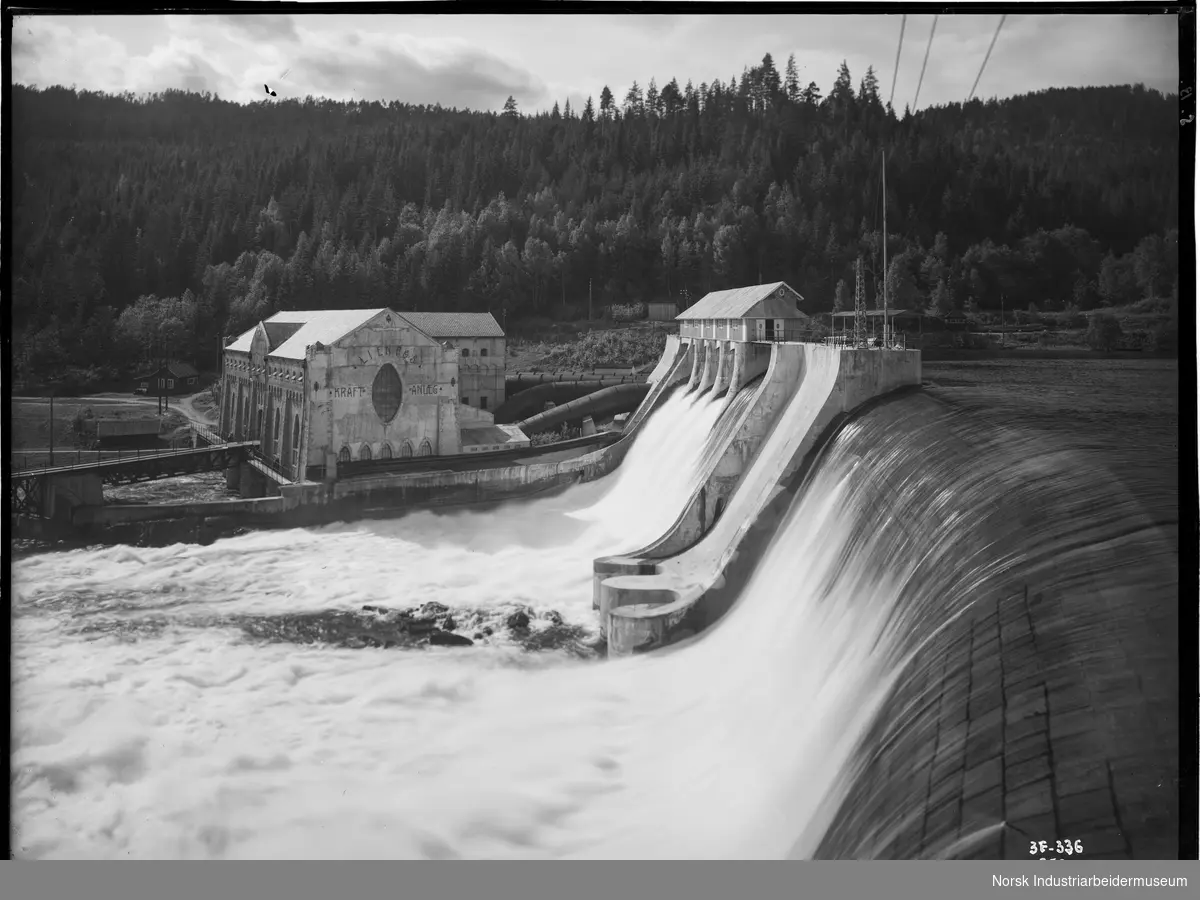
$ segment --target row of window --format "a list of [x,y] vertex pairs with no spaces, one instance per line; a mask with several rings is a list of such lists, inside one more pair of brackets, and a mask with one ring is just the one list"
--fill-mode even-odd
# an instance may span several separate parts
[[[428,439],[422,439],[417,449],[416,456],[433,456],[433,448]],[[370,461],[373,457],[371,445],[365,443],[360,446],[358,454],[358,461]],[[410,442],[406,440],[400,445],[399,458],[410,458],[414,456],[413,448]],[[344,445],[338,455],[338,463],[350,462],[353,458],[353,454],[349,445]],[[380,452],[380,459],[393,459],[393,449],[389,442],[383,442]]]
[[[479,401],[479,409],[484,410],[488,409],[488,396],[480,396]],[[469,396],[464,394],[461,398],[462,405],[470,405]]]
[[[470,348],[461,348],[461,357],[469,357],[471,354]],[[480,348],[478,356],[483,357],[488,357],[488,348]]]
[[[175,379],[170,379],[158,378],[156,387],[161,388],[173,389],[175,385]],[[186,385],[194,385],[197,379],[193,376],[186,379]],[[140,387],[144,390],[149,390],[149,382],[142,381]]]

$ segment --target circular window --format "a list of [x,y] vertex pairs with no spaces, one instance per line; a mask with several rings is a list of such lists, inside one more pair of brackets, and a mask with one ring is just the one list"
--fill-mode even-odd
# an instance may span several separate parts
[[402,383],[399,375],[393,364],[387,363],[382,366],[375,377],[372,387],[372,399],[375,410],[382,422],[387,423],[392,421],[400,408],[402,397]]

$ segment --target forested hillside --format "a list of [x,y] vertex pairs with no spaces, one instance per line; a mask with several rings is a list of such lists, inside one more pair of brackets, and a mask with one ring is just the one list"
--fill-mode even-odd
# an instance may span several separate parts
[[798,83],[792,59],[781,74],[769,56],[735,80],[604,89],[585,108],[524,117],[511,101],[502,115],[402,104],[280,100],[245,106],[175,90],[145,98],[14,86],[11,144],[14,199],[13,311],[18,368],[33,378],[68,365],[112,368],[134,363],[154,338],[169,339],[173,354],[212,366],[223,338],[282,308],[388,306],[399,309],[492,310],[510,326],[525,316],[577,316],[593,290],[596,305],[665,298],[694,302],[708,290],[785,279],[803,294],[812,312],[852,303],[854,259],[864,256],[873,298],[881,280],[880,154],[887,155],[889,295],[903,307],[1086,309],[1172,296],[1177,289],[1178,129],[1175,98],[1137,87],[1070,89],[895,115],[882,101],[873,71],[856,84],[844,65],[829,97]]

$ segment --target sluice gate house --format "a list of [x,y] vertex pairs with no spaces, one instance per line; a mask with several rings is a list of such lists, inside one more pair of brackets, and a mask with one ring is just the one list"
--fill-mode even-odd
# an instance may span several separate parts
[[[284,311],[258,323],[224,347],[220,423],[221,436],[230,441],[259,440],[263,459],[290,479],[320,481],[335,478],[339,463],[418,456],[448,456],[473,451],[473,434],[493,420],[490,412],[464,404],[470,397],[495,397],[504,398],[504,333],[488,313],[428,314],[376,309]],[[462,358],[495,359],[496,366],[469,367],[468,387],[462,386]],[[501,439],[520,444],[523,437],[510,426],[492,426],[488,431],[507,430]],[[443,334],[458,332],[456,337],[443,339],[426,331],[421,321]]]

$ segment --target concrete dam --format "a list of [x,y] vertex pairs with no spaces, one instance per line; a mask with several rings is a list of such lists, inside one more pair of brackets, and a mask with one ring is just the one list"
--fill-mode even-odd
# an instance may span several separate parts
[[[647,379],[647,394],[615,442],[568,461],[499,469],[462,487],[488,501],[487,480],[560,483],[561,491],[481,506],[252,532],[203,546],[99,547],[30,556],[13,562],[13,841],[35,857],[358,858],[987,858],[1029,859],[1031,842],[1069,839],[1083,858],[1171,858],[1178,853],[1178,683],[1161,674],[1177,667],[1177,612],[1159,600],[1177,590],[1177,552],[1129,492],[1075,453],[953,405],[922,385],[920,354],[898,349],[852,349],[792,338],[782,306],[737,321],[719,308],[682,326]],[[429,632],[458,636],[453,644],[422,643]]]

